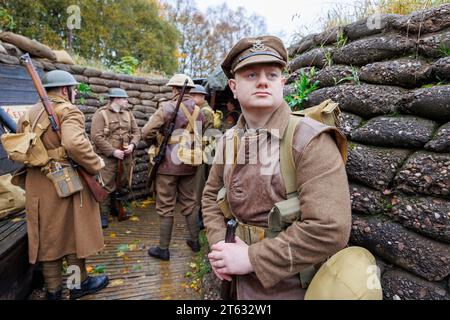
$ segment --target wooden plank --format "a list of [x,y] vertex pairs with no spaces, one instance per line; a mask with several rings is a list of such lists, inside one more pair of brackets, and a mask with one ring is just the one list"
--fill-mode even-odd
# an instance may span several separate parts
[[26,222],[21,221],[20,222],[12,223],[11,227],[10,227],[3,231],[0,235],[0,243],[5,241],[4,240],[6,239],[14,232],[18,229],[22,227],[25,223]]

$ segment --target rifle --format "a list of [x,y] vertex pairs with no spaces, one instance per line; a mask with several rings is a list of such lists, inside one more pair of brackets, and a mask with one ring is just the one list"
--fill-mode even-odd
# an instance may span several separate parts
[[[60,125],[59,120],[56,115],[54,110],[53,105],[48,96],[44,87],[43,86],[39,76],[35,69],[30,57],[28,53],[27,53],[20,57],[21,62],[24,64],[30,76],[40,98],[47,114],[53,131],[58,134],[59,138],[61,139]],[[106,191],[97,180],[95,176],[91,175],[87,172],[80,166],[75,164],[72,159],[69,158],[69,160],[77,170],[79,174],[85,181],[92,193],[97,202],[101,202],[105,200],[108,195]]]
[[[235,231],[237,226],[237,222],[234,220],[229,220],[227,223],[226,227],[226,231],[225,242],[228,243],[235,243]],[[221,287],[221,291],[220,295],[222,300],[232,300],[231,289],[232,281],[222,280]]]
[[[116,187],[114,199],[115,199],[115,207],[117,208],[118,212],[118,222],[123,221],[128,219],[127,215],[121,200],[121,193],[120,193],[122,178],[123,170],[123,166],[122,168],[123,160],[119,158],[117,163],[118,167],[116,179]],[[120,141],[120,146],[119,150],[123,150],[123,137]]]
[[169,123],[166,134],[160,147],[158,153],[154,159],[154,164],[151,171],[147,182],[147,186],[150,187],[155,179],[160,165],[165,158],[166,150],[173,132],[175,128],[175,123],[182,99],[185,93],[188,82],[188,80],[186,79],[183,86],[176,105],[175,110]]

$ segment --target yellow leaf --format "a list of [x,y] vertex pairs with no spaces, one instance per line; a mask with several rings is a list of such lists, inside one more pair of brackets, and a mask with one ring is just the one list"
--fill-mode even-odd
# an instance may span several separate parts
[[87,273],[92,273],[94,269],[92,266],[87,266],[86,269]]
[[194,269],[195,268],[197,267],[197,264],[192,262],[192,264],[191,262],[189,266]]
[[112,281],[111,281],[109,286],[112,287],[118,286],[123,284],[124,282],[125,281],[121,279],[117,279]]
[[25,220],[24,218],[15,218],[11,220],[13,223],[19,222]]
[[132,216],[132,218],[131,216],[129,220],[132,221],[140,221],[138,217],[136,216]]
[[112,238],[116,238],[117,236],[117,234],[113,232],[112,232],[108,235]]
[[129,230],[128,230],[124,233],[129,234],[132,232]]
[[135,244],[129,244],[128,247],[130,251],[136,250],[137,249],[137,245]]
[[123,259],[126,261],[130,260],[129,259],[129,257],[125,255],[124,254]]
[[118,252],[116,253],[117,257],[121,257],[125,256],[125,253],[123,252]]

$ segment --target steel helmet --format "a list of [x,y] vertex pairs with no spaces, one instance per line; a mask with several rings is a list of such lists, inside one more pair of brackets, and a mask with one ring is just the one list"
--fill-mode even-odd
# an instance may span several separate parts
[[192,80],[189,76],[182,74],[175,74],[169,81],[166,85],[168,86],[177,87],[183,87],[184,84],[186,79],[188,80],[187,88],[195,88],[194,82]]
[[128,98],[128,96],[125,90],[118,88],[111,88],[110,90],[109,88],[108,97],[111,98]]
[[206,89],[201,85],[195,85],[195,88],[190,91],[191,94],[200,94],[207,95]]
[[323,264],[312,280],[305,295],[305,300],[382,300],[382,291],[376,261],[373,255],[367,250],[361,247],[354,247],[346,248],[338,252]]
[[45,74],[42,79],[42,83],[44,88],[62,87],[71,86],[75,86],[79,85],[79,84],[73,76],[73,75],[68,72],[61,70],[54,70]]

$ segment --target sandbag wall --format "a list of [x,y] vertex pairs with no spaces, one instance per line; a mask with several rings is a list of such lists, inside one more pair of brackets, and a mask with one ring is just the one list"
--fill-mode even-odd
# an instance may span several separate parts
[[[150,117],[156,110],[158,100],[162,98],[171,98],[171,91],[170,87],[166,87],[167,79],[158,78],[152,79],[108,72],[82,66],[64,64],[51,61],[47,59],[39,59],[33,58],[34,65],[46,72],[57,69],[64,70],[73,74],[78,81],[89,85],[92,91],[90,95],[83,95],[83,98],[77,100],[77,105],[81,111],[85,114],[86,122],[86,131],[90,134],[91,121],[96,110],[108,102],[107,93],[109,88],[118,87],[126,90],[129,96],[128,100],[140,130],[145,125]],[[148,196],[148,191],[146,187],[146,182],[148,170],[148,164],[147,145],[142,140],[138,145],[134,153],[135,163],[132,186],[133,193],[128,196],[128,201],[134,198],[140,199]],[[19,65],[19,57],[23,52],[11,44],[2,43],[3,48],[7,46],[8,50],[0,54],[0,63],[12,65]]]
[[408,16],[380,15],[377,28],[373,17],[319,34],[307,36],[289,49],[291,60],[289,66],[290,76],[285,94],[292,92],[293,82],[298,79],[302,69],[308,73],[313,66],[317,71],[311,80],[319,82],[319,89],[311,93],[305,107],[315,106],[327,98],[339,103],[343,112],[341,128],[349,140],[349,158],[347,166],[352,204],[353,222],[350,243],[368,248],[377,258],[382,274],[382,283],[385,299],[427,299],[450,300],[450,80],[450,4],[436,8],[414,13]]

